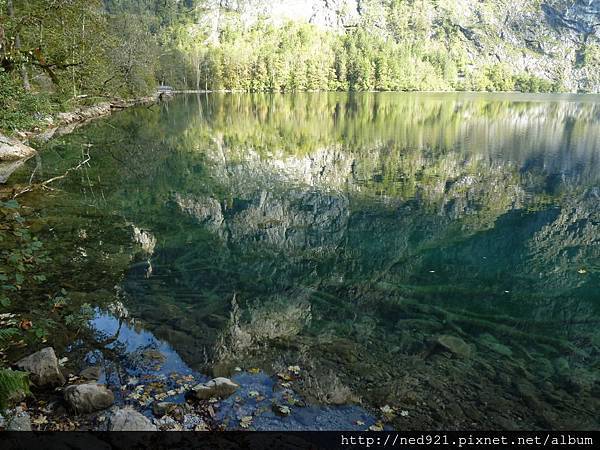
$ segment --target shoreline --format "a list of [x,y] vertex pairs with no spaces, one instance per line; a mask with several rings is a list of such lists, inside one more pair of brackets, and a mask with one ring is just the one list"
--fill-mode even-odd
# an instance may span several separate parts
[[[156,104],[159,100],[159,93],[153,95],[131,99],[115,99],[109,102],[104,102],[89,106],[83,106],[67,112],[60,112],[52,116],[42,117],[40,125],[30,130],[16,132],[11,137],[0,133],[0,185],[7,183],[11,175],[28,160],[36,155],[39,151],[34,147],[36,142],[46,142],[53,138],[71,133],[78,128],[94,120],[111,115],[116,112],[135,106],[146,106]],[[47,126],[43,126],[44,122]]]

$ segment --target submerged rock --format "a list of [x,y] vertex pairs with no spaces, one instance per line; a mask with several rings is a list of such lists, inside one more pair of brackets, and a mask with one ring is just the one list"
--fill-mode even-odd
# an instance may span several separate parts
[[38,386],[43,386],[50,385],[54,386],[63,385],[65,381],[64,377],[60,370],[58,360],[53,348],[47,347],[17,362],[16,365],[19,369],[29,372],[29,376],[32,383]]
[[466,358],[470,357],[472,350],[470,345],[460,338],[454,336],[448,335],[442,335],[437,338],[436,343],[438,346],[454,355],[459,357]]
[[156,426],[151,423],[149,419],[144,416],[140,413],[131,408],[127,408],[118,409],[109,416],[108,431],[157,431]]
[[79,375],[82,379],[86,380],[95,381],[99,380],[100,377],[102,373],[102,371],[101,367],[97,366],[92,366],[82,370]]
[[202,400],[207,400],[211,398],[226,398],[233,394],[240,386],[227,378],[219,377],[205,383],[199,384],[192,388],[191,394],[196,398]]
[[501,355],[509,357],[512,356],[512,350],[507,346],[497,341],[497,339],[492,335],[488,333],[483,333],[480,337],[479,341],[481,345]]
[[152,410],[154,415],[158,417],[162,417],[163,416],[172,410],[177,407],[177,404],[172,402],[165,402],[157,401],[152,404]]
[[31,157],[36,154],[36,150],[16,140],[0,135],[0,161],[10,161],[23,159],[27,159]]
[[80,413],[88,413],[108,408],[114,403],[114,393],[105,386],[94,383],[87,383],[85,384],[67,386],[64,391],[64,397],[66,401],[75,412]]

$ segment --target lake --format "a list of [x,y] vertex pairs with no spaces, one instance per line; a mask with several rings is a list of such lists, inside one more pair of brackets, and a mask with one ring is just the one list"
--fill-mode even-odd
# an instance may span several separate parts
[[[14,177],[14,182],[41,181],[63,173],[89,156],[87,165],[52,184],[54,191],[22,197],[35,211],[38,232],[53,260],[49,284],[66,289],[71,299],[96,312],[92,324],[98,335],[114,336],[110,355],[76,342],[63,345],[89,360],[104,361],[108,382],[119,384],[118,370],[141,372],[138,351],[150,348],[165,354],[169,372],[235,377],[240,383],[259,384],[275,396],[282,384],[301,400],[291,402],[292,415],[255,422],[255,429],[350,428],[344,414],[357,426],[384,418],[390,427],[402,429],[599,429],[600,400],[600,96],[448,93],[383,93],[225,94],[181,95],[164,104],[127,110],[50,141],[37,159],[31,160]],[[224,406],[223,420],[235,429],[240,418],[233,403]]]

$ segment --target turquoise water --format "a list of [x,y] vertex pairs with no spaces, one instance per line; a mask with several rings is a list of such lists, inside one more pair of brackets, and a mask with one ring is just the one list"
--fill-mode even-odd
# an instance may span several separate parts
[[161,106],[128,110],[51,141],[43,153],[19,172],[14,180],[45,179],[64,172],[89,155],[89,164],[52,185],[58,189],[34,200],[45,240],[55,253],[56,278],[87,303],[152,334],[177,354],[177,361],[199,374],[233,376],[240,369],[272,376],[296,365],[302,369],[292,388],[310,405],[359,405],[377,415],[386,404],[395,410],[390,425],[400,428],[598,428],[600,348],[600,96],[448,94],[339,94],[219,94],[181,96]]

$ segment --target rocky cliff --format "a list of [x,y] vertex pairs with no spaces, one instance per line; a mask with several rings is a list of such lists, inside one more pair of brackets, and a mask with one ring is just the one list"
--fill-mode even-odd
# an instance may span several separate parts
[[465,72],[478,71],[499,65],[511,72],[533,77],[561,86],[561,90],[573,92],[600,92],[600,0],[405,0],[394,2],[385,2],[381,0],[227,0],[223,1],[209,0],[203,4],[203,19],[211,24],[213,38],[218,40],[218,32],[230,19],[241,20],[242,25],[249,26],[261,18],[276,24],[289,20],[309,22],[319,28],[338,33],[350,32],[358,27],[365,27],[371,35],[378,35],[386,40],[432,42],[437,47],[446,47],[449,53],[459,49],[465,66],[459,69],[459,79]]

